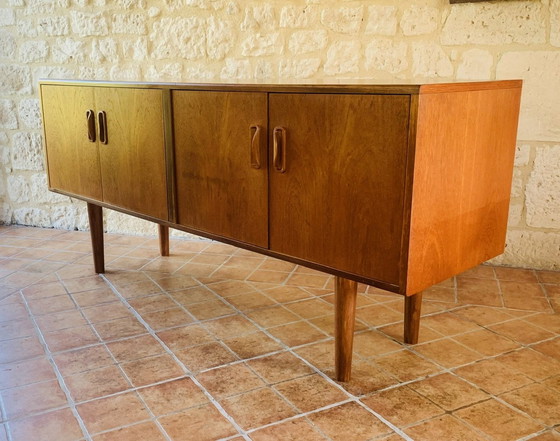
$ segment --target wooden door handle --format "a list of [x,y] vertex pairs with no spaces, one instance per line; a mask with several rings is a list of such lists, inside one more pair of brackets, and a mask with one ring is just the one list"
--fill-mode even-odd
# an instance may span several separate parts
[[86,114],[87,122],[88,140],[91,142],[95,142],[96,140],[95,123],[95,114],[93,110],[87,110]]
[[260,169],[261,165],[261,159],[260,161],[261,151],[261,144],[260,140],[261,136],[261,127],[258,125],[250,125],[251,137],[251,167],[256,169]]
[[281,127],[275,127],[273,131],[273,166],[277,172],[281,173],[285,173],[286,169],[286,132],[285,128]]
[[99,137],[99,141],[103,144],[107,144],[108,142],[107,127],[107,122],[106,113],[103,111],[99,111],[98,114],[98,123]]

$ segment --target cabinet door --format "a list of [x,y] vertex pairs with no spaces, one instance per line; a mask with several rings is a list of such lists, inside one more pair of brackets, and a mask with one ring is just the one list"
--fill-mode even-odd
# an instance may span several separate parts
[[172,97],[173,103],[178,223],[198,230],[268,248],[267,177],[267,95],[262,93],[193,91],[174,91]]
[[102,190],[97,143],[89,141],[88,132],[87,112],[94,109],[94,101],[93,88],[87,87],[52,85],[41,85],[41,92],[45,141],[49,183],[51,189],[102,201]]
[[165,145],[162,90],[123,88],[99,88],[95,89],[96,112],[102,111],[106,112],[107,144],[99,144],[103,189],[103,200],[107,203],[160,219],[168,219],[165,156]]
[[[271,132],[280,127],[285,129],[285,143],[279,142],[279,166],[285,159],[285,173],[278,172],[271,157],[270,188],[270,249],[282,253],[369,278],[395,284],[399,283],[399,263],[403,222],[404,191],[410,100],[409,96],[385,95],[271,94],[269,107]],[[269,144],[274,145],[273,134]]]

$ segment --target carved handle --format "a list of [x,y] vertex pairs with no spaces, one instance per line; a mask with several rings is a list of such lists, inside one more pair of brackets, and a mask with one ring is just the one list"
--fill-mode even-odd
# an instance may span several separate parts
[[261,136],[261,126],[257,125],[250,126],[251,136],[251,167],[258,169],[261,167],[261,162],[260,158],[261,154],[261,144],[260,140]]
[[283,174],[286,170],[286,132],[285,128],[281,127],[275,127],[273,131],[273,165],[276,171]]
[[98,114],[98,123],[99,137],[99,141],[103,144],[107,144],[108,142],[107,127],[107,122],[106,113],[103,111],[99,111]]
[[86,115],[87,120],[88,136],[88,140],[91,142],[95,142],[96,140],[95,125],[95,114],[93,110],[87,110]]

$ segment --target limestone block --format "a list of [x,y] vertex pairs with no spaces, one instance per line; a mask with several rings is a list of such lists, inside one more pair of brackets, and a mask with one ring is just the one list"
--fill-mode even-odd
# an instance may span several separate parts
[[38,36],[38,32],[37,28],[33,19],[19,19],[16,24],[17,32],[20,36],[30,38],[35,38]]
[[560,233],[556,232],[527,231],[522,230],[512,229],[508,231],[506,242],[506,248],[504,254],[490,261],[496,264],[503,264],[537,269],[560,270],[560,259],[557,258],[560,254]]
[[560,0],[550,0],[550,42],[553,46],[560,47]]
[[368,71],[384,71],[392,74],[396,74],[405,70],[408,68],[407,53],[408,51],[407,44],[403,42],[394,42],[393,40],[384,38],[372,39],[366,48],[365,55],[365,66]]
[[220,77],[225,80],[248,80],[252,78],[250,62],[245,59],[239,59],[225,58],[225,65],[222,69],[220,73]]
[[82,8],[88,6],[89,2],[89,0],[73,0],[74,5],[75,5]]
[[68,18],[64,16],[49,16],[38,19],[38,25],[44,35],[49,36],[59,36],[68,35],[69,31],[69,27]]
[[104,38],[102,39],[93,39],[91,47],[90,56],[91,61],[98,64],[106,60],[114,63],[119,60],[117,42],[114,38]]
[[414,43],[412,55],[413,61],[413,77],[420,77],[431,78],[440,77],[451,77],[453,74],[453,66],[448,56],[439,45],[428,43]]
[[53,66],[37,66],[33,71],[33,83],[37,84],[39,79],[53,78],[60,79],[65,79],[76,78],[76,72],[74,68],[63,67]]
[[523,204],[519,203],[511,203],[509,208],[508,225],[509,226],[517,226],[521,224],[523,207]]
[[533,169],[527,183],[525,195],[527,214],[527,225],[538,228],[551,228],[560,229],[560,145],[537,147]]
[[148,42],[146,37],[142,37],[132,40],[126,40],[122,41],[122,52],[125,59],[130,60],[140,61],[144,60],[148,58]]
[[11,206],[7,203],[4,202],[0,203],[0,224],[9,225],[11,225],[13,212]]
[[286,6],[281,9],[280,16],[280,28],[307,28],[317,22],[318,18],[318,12],[314,7],[309,5],[303,6],[290,6]]
[[526,144],[521,144],[523,145],[517,145],[516,147],[515,158],[515,165],[516,167],[528,165],[529,163],[531,148],[531,146]]
[[116,3],[119,8],[128,10],[137,8],[141,9],[145,9],[146,5],[146,1],[144,0],[117,0]]
[[0,93],[15,94],[30,94],[32,89],[31,82],[31,76],[30,74],[29,67],[9,64],[0,64]]
[[68,37],[57,39],[52,47],[52,57],[54,62],[58,64],[63,64],[71,62],[79,63],[83,63],[85,59],[85,40],[76,40]]
[[269,81],[275,77],[275,73],[274,64],[267,60],[257,60],[255,64],[254,72],[253,76],[255,80],[260,81]]
[[447,45],[475,44],[492,45],[501,45],[513,43],[530,44],[546,43],[546,28],[544,8],[541,2],[529,1],[505,1],[492,3],[469,3],[453,5],[444,25],[441,37],[442,44]]
[[24,0],[8,0],[8,5],[11,6],[16,7],[20,7],[25,6],[25,4]]
[[329,48],[327,54],[327,59],[324,66],[324,72],[329,75],[334,75],[348,73],[358,73],[359,67],[361,46],[359,41],[335,41]]
[[142,235],[157,235],[157,226],[155,223],[147,221],[111,210],[105,210],[105,228],[108,233],[132,233]]
[[193,65],[190,62],[184,71],[183,78],[188,82],[200,81],[201,82],[208,82],[212,81],[217,77],[217,73],[212,71],[208,69],[206,65]]
[[514,198],[518,198],[523,196],[523,174],[521,170],[516,168],[513,172],[512,181],[511,197]]
[[113,15],[112,20],[112,32],[116,34],[130,34],[143,35],[147,34],[146,18],[144,14],[138,13],[131,13],[129,12],[125,14],[117,14]]
[[492,54],[489,51],[481,49],[471,49],[464,52],[462,55],[461,61],[457,69],[457,73],[456,78],[462,80],[490,80],[492,75],[492,68],[494,61]]
[[429,34],[433,32],[437,29],[438,23],[439,10],[435,7],[412,5],[405,10],[401,19],[400,26],[404,35],[410,36],[413,35],[420,35]]
[[147,81],[151,81],[155,82],[162,81],[177,81],[177,79],[182,77],[182,72],[183,68],[182,64],[178,63],[167,63],[160,66],[152,65],[149,66],[144,76]]
[[97,67],[87,66],[80,66],[78,76],[80,78],[85,78],[93,80],[109,80],[110,78],[109,68],[106,66]]
[[496,79],[524,79],[519,127],[518,132],[518,139],[551,142],[560,142],[560,101],[558,97],[560,93],[560,51],[522,51],[504,53],[497,66],[496,73]]
[[317,58],[311,58],[307,59],[284,59],[279,62],[279,77],[287,79],[304,79],[313,77],[318,71],[321,64],[321,59]]
[[36,173],[31,176],[30,181],[30,192],[31,200],[35,203],[46,203],[50,204],[61,203],[68,203],[72,200],[68,197],[48,190],[48,186],[47,177],[46,173]]
[[11,26],[15,24],[16,20],[15,12],[13,9],[9,8],[0,8],[0,26]]
[[26,41],[22,43],[19,49],[19,58],[22,63],[29,63],[36,62],[45,61],[48,55],[49,49],[48,43],[42,40],[36,41]]
[[[9,155],[7,155],[7,149],[0,149],[0,162],[3,163],[7,163]],[[9,143],[9,139],[8,135],[4,132],[0,132],[0,145],[6,145]]]
[[252,30],[271,31],[276,29],[276,20],[274,7],[270,4],[263,4],[263,5],[247,7],[244,12],[244,18],[241,24],[241,30]]
[[[78,207],[72,204],[67,204],[69,205],[57,206],[52,210],[51,219],[51,226],[58,229],[73,230],[77,229],[78,211]],[[105,210],[106,213],[112,210]]]
[[208,57],[212,60],[221,60],[227,56],[234,46],[235,40],[235,34],[233,24],[229,21],[217,19],[216,17],[212,16],[207,20],[206,39],[206,48]]
[[16,41],[13,35],[8,32],[2,31],[0,34],[0,58],[13,59],[15,58],[17,47]]
[[108,25],[106,20],[102,13],[88,13],[76,11],[71,11],[71,27],[73,33],[82,37],[89,36],[99,36],[108,35]]
[[365,31],[366,34],[383,35],[395,35],[397,30],[397,6],[376,6],[368,6],[368,19]]
[[279,37],[279,33],[265,34],[257,33],[248,36],[241,44],[241,52],[243,56],[260,56],[277,54],[281,54],[283,50],[283,42]]
[[7,181],[7,193],[10,201],[17,203],[21,203],[30,202],[31,190],[29,183],[24,176],[20,175],[12,175],[14,174],[8,176]]
[[197,17],[189,17],[189,18],[177,17],[173,18],[165,17],[154,22],[153,27],[153,31],[150,36],[150,40],[153,46],[152,57],[159,59],[165,59],[169,58],[173,59],[180,58],[191,60],[205,57],[206,53],[206,28],[204,19]]
[[18,107],[18,111],[19,119],[23,124],[26,128],[33,129],[41,129],[41,121],[40,104],[39,99],[33,98],[28,98],[20,100]]
[[18,132],[13,135],[13,143],[11,153],[11,160],[13,169],[18,170],[43,170],[42,139],[40,133],[22,132]]
[[161,14],[161,10],[159,8],[155,7],[150,7],[147,12],[148,16],[152,18],[159,16]]
[[315,30],[303,30],[294,32],[290,38],[288,45],[291,52],[295,54],[302,54],[316,51],[326,48],[328,37],[327,31],[323,30],[313,31]]
[[326,8],[321,12],[321,21],[323,25],[335,32],[347,34],[356,34],[359,32],[361,24],[363,20],[364,10],[363,6],[358,7]]
[[16,112],[15,105],[13,101],[8,99],[0,99],[0,129],[18,129],[18,122]]
[[111,67],[109,71],[109,75],[111,80],[116,81],[140,81],[142,77],[141,76],[141,70],[140,66],[136,65],[117,65]]

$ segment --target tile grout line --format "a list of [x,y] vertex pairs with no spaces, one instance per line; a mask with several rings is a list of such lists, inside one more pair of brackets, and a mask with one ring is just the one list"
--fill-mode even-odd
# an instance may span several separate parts
[[23,294],[21,296],[31,319],[49,363],[54,371],[59,384],[64,393],[69,404],[69,408],[76,419],[87,441],[93,441],[87,429],[83,420],[77,410],[75,403],[60,371],[49,348],[42,332],[38,325],[34,315],[32,313],[27,300]]
[[238,432],[238,434],[242,436],[246,439],[246,433],[237,423],[225,410],[221,405],[199,381],[187,367],[159,337],[155,332],[134,308],[128,303],[127,299],[123,297],[112,282],[107,279],[104,274],[100,274],[100,277],[106,282],[121,301],[130,309],[133,314],[147,330],[150,335],[157,340],[164,349],[183,370],[186,375],[196,384],[214,406],[232,425]]
[[0,414],[2,415],[3,419],[2,423],[0,423],[0,427],[4,426],[4,430],[7,438],[7,441],[13,441],[13,439],[9,425],[8,417],[5,405],[2,396],[1,392],[0,394]]

